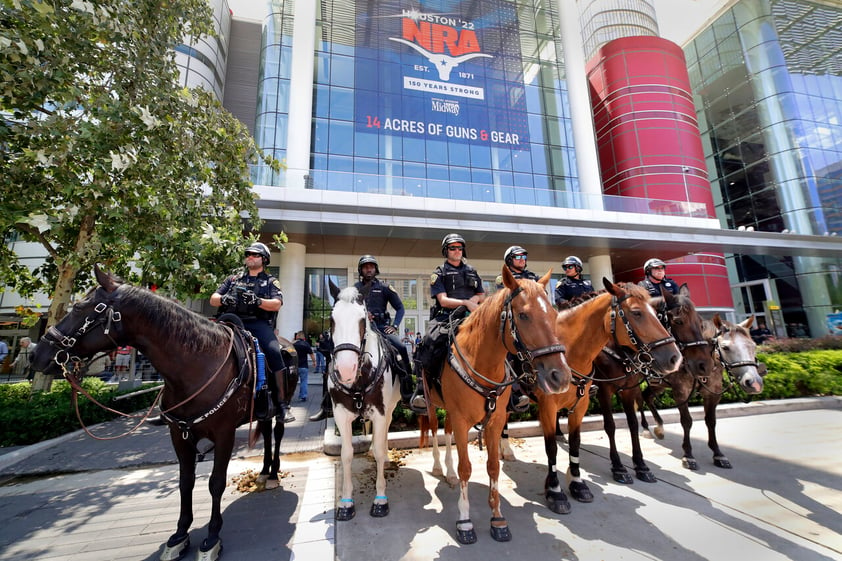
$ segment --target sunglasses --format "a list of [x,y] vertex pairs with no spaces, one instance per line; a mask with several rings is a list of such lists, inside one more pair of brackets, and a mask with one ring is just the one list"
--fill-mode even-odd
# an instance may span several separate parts
[[455,245],[451,246],[447,246],[447,250],[452,251],[462,251],[464,250],[463,246],[459,245]]
[[576,265],[563,265],[563,269],[567,270],[568,269],[575,269],[576,267]]
[[517,255],[512,257],[513,260],[526,260],[527,258],[527,256],[523,255]]
[[245,255],[245,257],[262,257],[261,254],[252,252],[246,252]]

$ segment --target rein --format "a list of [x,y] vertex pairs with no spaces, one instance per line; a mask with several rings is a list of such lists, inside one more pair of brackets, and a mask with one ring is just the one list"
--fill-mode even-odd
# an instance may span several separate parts
[[335,366],[335,360],[330,362],[334,365],[329,372],[329,377],[334,383],[334,387],[352,398],[358,415],[360,416],[366,394],[371,392],[384,375],[388,359],[384,350],[382,339],[377,335],[377,343],[380,359],[368,384],[363,389],[355,388],[358,380],[362,377],[371,373],[371,360],[366,361],[365,357],[371,357],[371,353],[363,350],[366,340],[364,336],[360,346],[349,343],[341,343],[334,346],[333,353],[340,351],[352,351],[358,355],[358,376],[349,387],[340,381]]

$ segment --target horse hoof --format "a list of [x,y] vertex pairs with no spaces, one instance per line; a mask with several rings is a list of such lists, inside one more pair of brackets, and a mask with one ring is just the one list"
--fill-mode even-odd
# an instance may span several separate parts
[[268,479],[269,475],[267,474],[261,474],[257,476],[256,482],[259,484],[265,484]]
[[637,469],[636,472],[636,477],[641,481],[649,483],[655,483],[657,480],[650,470],[646,469]]
[[508,525],[504,526],[494,526],[494,522],[505,522],[505,518],[496,517],[492,517],[491,520],[490,532],[493,539],[499,542],[507,542],[512,540],[512,536]]
[[663,440],[665,435],[664,430],[662,426],[659,426],[654,429],[654,436],[659,440]]
[[457,522],[456,532],[456,536],[458,541],[463,544],[471,544],[476,543],[477,539],[477,535],[475,530],[472,526],[470,529],[464,530],[459,528],[459,524],[469,524],[471,520],[462,520]]
[[545,495],[547,501],[547,505],[550,510],[558,514],[569,514],[571,511],[571,505],[565,493],[563,492],[547,491]]
[[336,520],[341,521],[346,521],[350,520],[354,518],[356,513],[355,509],[355,505],[351,504],[353,505],[346,507],[338,507],[336,511]]
[[272,490],[277,488],[281,485],[278,478],[270,478],[266,480],[265,479],[264,489],[267,490]]
[[389,513],[389,503],[378,504],[374,503],[376,504],[372,504],[370,511],[370,516],[374,517],[378,517],[378,518],[387,516]]
[[682,465],[687,469],[694,471],[698,470],[698,464],[694,458],[688,458],[684,457],[686,458],[682,458]]
[[612,469],[612,474],[614,481],[619,483],[628,485],[634,483],[633,479],[624,468],[616,470]]
[[584,482],[572,481],[569,487],[572,496],[579,502],[588,503],[592,502],[594,498],[588,487]]
[[455,488],[460,482],[459,477],[454,475],[446,478],[446,482],[448,483],[451,488]]
[[517,458],[513,452],[502,452],[501,455],[502,460],[511,462],[512,461],[516,461]]
[[217,539],[213,546],[207,546],[207,540],[205,540],[197,553],[196,561],[215,561],[219,558],[222,551],[222,543],[220,539]]
[[189,535],[182,537],[181,541],[177,541],[171,544],[172,539],[166,543],[164,551],[160,557],[160,561],[175,561],[181,559],[188,551],[190,544]]
[[649,429],[644,429],[646,430],[642,430],[640,434],[644,438],[650,439],[654,439],[654,435],[652,433]]
[[723,456],[714,457],[714,466],[726,469],[731,469],[732,465],[728,459]]

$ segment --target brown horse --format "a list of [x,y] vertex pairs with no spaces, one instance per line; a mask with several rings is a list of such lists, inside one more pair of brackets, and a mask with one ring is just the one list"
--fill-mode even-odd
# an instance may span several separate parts
[[[731,386],[736,386],[749,395],[760,394],[763,389],[763,377],[766,373],[765,366],[756,362],[756,346],[749,333],[754,317],[750,317],[737,325],[722,319],[717,313],[711,321],[704,321],[704,336],[712,341],[715,357],[713,370],[707,375],[697,375],[683,368],[665,380],[652,384],[643,391],[643,398],[656,420],[655,436],[661,440],[664,436],[662,419],[655,407],[655,397],[667,389],[671,389],[673,397],[677,405],[684,434],[682,445],[684,453],[682,464],[686,469],[697,470],[698,464],[692,453],[690,434],[693,421],[689,409],[689,401],[694,392],[698,391],[702,398],[704,411],[704,418],[708,431],[708,445],[713,453],[714,466],[727,469],[733,466],[720,449],[716,437],[716,408],[724,392]],[[648,426],[642,406],[640,410],[642,428],[648,432]],[[725,387],[725,373],[730,378],[729,386]]]
[[[622,403],[632,441],[632,460],[637,479],[654,483],[656,479],[645,462],[640,444],[636,411],[641,395],[640,384],[645,380],[657,382],[663,379],[659,374],[651,372],[648,364],[641,364],[634,360],[634,353],[610,344],[594,360],[594,382],[604,421],[604,429],[609,439],[612,477],[619,483],[630,484],[634,482],[622,463],[616,446],[614,417],[612,411],[612,396],[617,395]],[[714,367],[711,342],[702,335],[703,321],[692,302],[687,284],[682,284],[677,296],[665,291],[662,298],[657,298],[652,301],[662,321],[676,340],[683,356],[682,369],[700,376],[710,375]]]
[[592,502],[593,496],[586,483],[582,480],[579,465],[582,420],[588,408],[592,378],[590,374],[593,361],[605,345],[612,340],[619,346],[632,348],[651,363],[653,369],[665,375],[677,369],[681,361],[681,354],[673,339],[660,322],[650,303],[649,293],[641,287],[631,284],[615,284],[603,278],[604,292],[574,307],[559,311],[554,329],[559,339],[567,348],[567,361],[574,373],[575,391],[559,394],[551,394],[539,389],[534,392],[538,403],[538,412],[548,459],[548,474],[545,481],[545,497],[549,508],[559,514],[570,513],[571,505],[560,485],[556,467],[558,446],[555,436],[558,410],[568,410],[569,443],[569,461],[568,476],[570,493],[579,502]]
[[489,487],[488,503],[492,512],[490,532],[496,541],[509,541],[511,534],[506,520],[501,514],[498,484],[500,435],[507,418],[506,406],[514,378],[504,367],[507,352],[523,355],[536,373],[538,387],[548,395],[566,390],[572,376],[553,328],[556,313],[546,293],[551,271],[536,282],[529,280],[516,280],[505,265],[502,269],[503,287],[481,305],[462,323],[454,339],[438,386],[425,372],[429,417],[422,417],[422,446],[428,429],[433,432],[434,460],[438,465],[437,423],[430,423],[429,419],[436,419],[435,406],[446,410],[445,430],[447,447],[448,482],[455,483],[451,463],[450,434],[454,436],[458,453],[459,517],[456,526],[456,538],[463,544],[475,543],[477,536],[469,513],[468,484],[472,471],[468,451],[468,433],[472,426],[479,425],[482,433],[486,434]]
[[[227,469],[234,444],[236,427],[249,420],[253,404],[254,370],[253,351],[240,360],[235,348],[242,347],[236,330],[212,321],[150,291],[129,285],[97,268],[95,274],[100,286],[75,305],[69,314],[45,334],[35,352],[34,365],[41,371],[61,371],[72,384],[72,365],[101,351],[131,344],[148,357],[165,381],[161,402],[161,411],[176,422],[169,422],[171,440],[179,462],[179,487],[181,503],[176,532],[168,539],[161,559],[177,559],[184,555],[189,547],[189,529],[193,521],[192,494],[196,479],[197,443],[205,438],[214,444],[214,462],[209,484],[212,503],[208,534],[200,548],[200,559],[215,560],[222,548],[219,534],[222,526],[221,499],[227,480]],[[283,422],[283,413],[277,421]]]

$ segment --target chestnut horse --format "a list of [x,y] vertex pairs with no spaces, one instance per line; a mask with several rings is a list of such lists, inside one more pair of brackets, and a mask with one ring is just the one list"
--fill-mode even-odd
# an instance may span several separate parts
[[510,541],[511,535],[506,519],[501,514],[498,484],[500,435],[507,418],[506,406],[514,377],[503,368],[507,352],[523,356],[537,375],[537,384],[547,395],[566,391],[570,382],[571,374],[553,328],[557,314],[546,293],[551,270],[538,281],[516,279],[505,265],[502,269],[503,287],[478,307],[461,325],[450,347],[439,384],[425,372],[425,385],[428,398],[428,417],[421,416],[422,438],[421,446],[425,443],[428,429],[432,431],[435,474],[441,472],[436,434],[437,427],[435,407],[446,409],[445,429],[447,476],[448,483],[455,484],[456,479],[452,472],[450,435],[455,438],[458,455],[459,518],[456,524],[456,537],[461,544],[476,543],[477,537],[469,512],[468,484],[472,471],[468,450],[469,429],[476,424],[486,434],[489,487],[488,503],[492,513],[489,532],[496,541]]
[[341,456],[343,480],[339,506],[336,511],[336,520],[347,521],[355,516],[351,467],[354,453],[352,441],[352,422],[359,417],[372,420],[372,449],[376,463],[375,496],[369,514],[374,517],[386,517],[389,511],[384,470],[388,452],[388,432],[393,412],[400,397],[399,380],[393,370],[394,353],[390,342],[374,328],[368,318],[364,295],[353,286],[340,290],[330,281],[330,292],[335,301],[331,314],[331,335],[334,345],[328,381],[328,386],[333,405],[333,413],[341,440]]
[[[736,386],[750,396],[763,392],[763,377],[766,373],[765,366],[756,362],[756,346],[749,333],[754,317],[750,317],[738,324],[728,322],[716,314],[711,321],[704,321],[704,336],[713,342],[714,368],[708,375],[697,375],[684,369],[679,370],[667,380],[652,384],[643,391],[643,398],[656,420],[655,436],[661,440],[664,436],[662,419],[655,407],[654,398],[667,389],[671,389],[673,397],[677,405],[684,434],[682,445],[684,453],[682,464],[686,469],[697,470],[699,465],[693,456],[690,435],[693,420],[689,410],[689,401],[694,392],[698,391],[702,398],[704,411],[704,418],[708,431],[708,445],[713,453],[714,466],[727,469],[733,466],[720,449],[716,437],[716,408],[724,392],[731,386]],[[640,410],[642,428],[649,431],[642,406]],[[725,386],[725,373],[730,378],[729,386]]]
[[572,507],[560,484],[556,468],[558,446],[555,436],[558,410],[568,410],[569,454],[568,478],[571,495],[580,502],[593,502],[593,494],[582,479],[579,464],[579,452],[581,440],[581,424],[589,405],[592,363],[605,345],[612,340],[619,346],[631,348],[656,371],[666,375],[677,369],[681,362],[681,354],[673,339],[660,322],[650,302],[649,292],[637,285],[624,283],[614,284],[603,277],[603,284],[606,291],[571,308],[559,311],[555,325],[555,331],[561,343],[567,347],[567,361],[573,371],[576,390],[562,394],[550,394],[539,388],[534,392],[538,405],[538,412],[548,459],[548,474],[545,481],[545,496],[548,508],[559,514],[568,514]]
[[[62,372],[72,385],[76,382],[70,374],[74,364],[99,352],[125,345],[134,346],[150,360],[165,381],[161,401],[162,413],[176,421],[169,423],[171,440],[179,462],[180,513],[176,531],[168,540],[161,559],[178,559],[189,549],[189,529],[193,521],[192,494],[196,479],[197,443],[205,438],[214,444],[213,466],[209,481],[211,512],[207,538],[201,544],[199,558],[215,560],[223,547],[219,533],[222,527],[221,498],[226,485],[227,469],[234,445],[236,428],[249,420],[253,405],[255,354],[240,343],[237,331],[222,324],[214,322],[150,291],[129,285],[95,268],[95,276],[100,286],[92,290],[55,326],[51,327],[38,344],[34,357],[34,365],[39,371]],[[239,346],[247,351],[242,361],[236,351]]]
[[[614,417],[612,411],[612,397],[617,394],[625,412],[632,443],[632,460],[637,479],[654,483],[656,479],[644,461],[639,437],[636,411],[641,395],[640,384],[645,380],[655,383],[662,379],[659,374],[651,372],[648,365],[636,362],[628,350],[611,345],[602,350],[594,362],[594,381],[604,422],[604,429],[609,439],[611,468],[613,479],[619,483],[630,484],[634,482],[622,463],[616,446]],[[692,302],[688,285],[683,283],[677,295],[664,291],[663,298],[657,298],[652,301],[662,321],[676,340],[683,357],[681,369],[699,376],[709,376],[714,367],[711,341],[702,336],[703,321]]]

